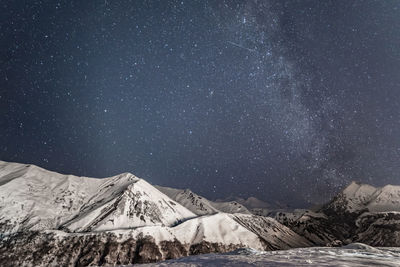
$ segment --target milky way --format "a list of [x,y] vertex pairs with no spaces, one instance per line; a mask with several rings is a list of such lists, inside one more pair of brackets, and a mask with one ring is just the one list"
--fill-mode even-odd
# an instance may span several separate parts
[[278,201],[297,206],[323,201],[352,180],[380,185],[400,182],[400,3],[395,1],[114,1],[5,1],[1,2],[0,63],[0,158],[4,160],[31,163],[60,172],[87,176],[104,177],[128,171],[153,183],[189,189],[210,198],[223,198],[231,196],[255,196],[268,201]]

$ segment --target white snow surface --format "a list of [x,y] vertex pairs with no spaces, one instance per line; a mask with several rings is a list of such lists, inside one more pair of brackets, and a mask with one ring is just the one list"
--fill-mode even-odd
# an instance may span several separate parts
[[158,186],[154,186],[159,190],[194,213],[198,215],[202,215],[213,214],[220,212],[218,209],[214,208],[210,201],[200,196],[188,189],[177,189],[168,187]]
[[196,218],[183,223],[172,229],[174,234],[182,243],[195,244],[201,242],[202,240],[214,243],[229,244],[241,245],[252,248],[258,249],[262,249],[263,246],[258,236],[254,233],[250,231],[233,219],[235,215],[224,213],[219,213],[214,215],[208,215]]
[[218,254],[205,254],[150,264],[144,264],[139,266],[175,266],[180,267],[213,266],[263,266],[267,267],[284,266],[297,266],[295,267],[310,266],[339,267],[366,267],[375,266],[400,267],[400,248],[375,248],[359,243],[355,243],[347,246],[338,248],[324,247],[316,247],[304,248],[276,251],[259,251],[251,249],[240,249],[230,253]]
[[[120,241],[123,241],[129,238],[134,238],[140,235],[149,236],[153,237],[156,243],[158,244],[162,241],[172,241],[177,240],[184,244],[195,244],[204,241],[221,244],[230,245],[236,245],[254,249],[262,250],[264,248],[258,236],[254,233],[250,231],[234,220],[235,214],[218,213],[213,215],[207,215],[194,218],[186,221],[176,226],[172,227],[156,225],[157,226],[147,226],[131,229],[121,229],[110,231],[111,232],[118,236]],[[66,233],[62,231],[57,231],[51,230],[47,233],[54,233],[61,238],[67,235],[78,235],[75,233]],[[283,234],[278,231],[270,234],[272,239],[277,239],[275,236],[281,237]],[[87,233],[79,233],[77,234],[90,235],[95,235],[97,232],[91,232]]]
[[[185,245],[197,244],[204,241],[224,245],[232,245],[259,250],[263,250],[266,248],[261,239],[263,239],[273,246],[278,249],[285,249],[291,247],[302,247],[311,245],[308,241],[299,236],[288,228],[280,224],[275,220],[271,218],[236,213],[238,214],[217,213],[213,215],[205,215],[188,220],[176,226],[172,227],[156,225],[157,226],[147,226],[131,229],[121,229],[109,231],[119,237],[120,242],[130,238],[135,238],[140,235],[153,237],[157,245],[162,241],[172,241],[177,240]],[[53,233],[62,238],[68,235],[96,235],[96,232],[82,233],[66,233],[62,231],[58,231],[50,230],[49,233]]]

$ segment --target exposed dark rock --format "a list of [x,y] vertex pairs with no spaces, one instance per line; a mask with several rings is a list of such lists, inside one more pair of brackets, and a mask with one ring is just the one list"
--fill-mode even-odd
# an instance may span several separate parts
[[191,255],[195,255],[209,253],[221,253],[235,250],[236,249],[240,248],[243,246],[227,245],[215,243],[211,243],[206,241],[202,241],[202,242],[195,244],[191,245],[189,250],[189,254]]
[[394,246],[400,246],[400,212],[382,212],[380,213],[366,213],[358,218],[357,223],[358,227],[356,236],[354,238],[354,242],[361,242],[373,246],[389,247]]
[[160,247],[164,255],[164,258],[167,259],[174,259],[176,258],[188,256],[188,252],[182,244],[182,243],[175,239],[174,241],[161,241],[160,243]]
[[187,245],[183,244],[177,240],[171,241],[162,241],[158,246],[153,237],[140,235],[136,238],[121,239],[116,234],[109,232],[90,234],[65,234],[58,235],[53,232],[19,232],[3,238],[0,241],[0,266],[46,266],[50,265],[63,266],[104,266],[120,264],[123,265],[141,263],[149,263],[168,259],[172,259],[191,255],[207,253],[219,253],[231,251],[243,246],[237,245],[227,245],[203,241],[197,244]]

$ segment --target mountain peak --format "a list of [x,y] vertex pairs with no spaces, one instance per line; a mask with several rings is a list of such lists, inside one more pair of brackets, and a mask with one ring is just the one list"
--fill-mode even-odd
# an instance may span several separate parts
[[359,212],[364,210],[375,211],[400,211],[400,186],[391,185],[387,185],[381,188],[379,187],[374,187],[374,186],[353,181],[336,197],[334,199],[328,206],[333,207],[344,209],[350,212]]
[[144,225],[172,225],[178,222],[195,216],[194,214],[162,193],[144,180],[130,173],[123,173],[112,177],[100,179],[61,174],[43,169],[34,165],[2,162],[0,164],[0,212],[3,216],[0,220],[1,229],[3,233],[25,230],[38,230],[63,228],[73,231],[107,230],[121,228],[132,228]]

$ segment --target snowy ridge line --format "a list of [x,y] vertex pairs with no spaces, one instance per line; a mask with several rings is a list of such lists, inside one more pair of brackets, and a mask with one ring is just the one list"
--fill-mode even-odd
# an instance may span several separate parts
[[[253,198],[235,201],[211,201],[188,190],[154,186],[130,173],[126,173],[101,179],[59,174],[31,165],[0,161],[0,261],[10,266],[23,265],[108,265],[152,262],[198,254],[228,252],[242,247],[256,251],[276,250],[316,246],[339,246],[356,242],[361,242],[376,246],[400,246],[400,186],[387,185],[381,188],[356,183],[352,183],[328,203],[317,211],[305,210],[286,211],[281,208],[271,213],[271,205]],[[272,215],[276,218],[256,215],[250,213]],[[32,251],[32,255],[26,255],[26,251]]]
[[[355,212],[360,211],[364,209],[368,209],[368,211],[378,212],[393,211],[400,211],[400,186],[388,185],[381,187],[374,187],[370,185],[358,183],[353,181],[350,185],[345,188],[336,198],[336,202],[341,201],[347,202],[346,209],[350,212]],[[331,203],[335,204],[335,200]]]
[[32,165],[5,162],[0,160],[0,200],[0,228],[2,233],[12,233],[17,231],[34,230],[62,229],[72,231],[110,230],[120,228],[132,228],[145,225],[172,225],[189,218],[197,216],[168,197],[142,179],[138,178],[132,174],[126,173],[111,177],[100,179],[58,174]]
[[159,190],[191,211],[197,215],[214,214],[219,212],[232,213],[236,213],[251,214],[251,212],[243,205],[235,201],[220,201],[222,202],[211,201],[193,192],[189,189],[178,189],[160,186],[154,186]]
[[[259,234],[248,225],[237,223],[238,214],[231,216],[220,211],[225,210],[232,212],[240,211],[250,214],[248,210],[236,202],[217,203],[220,209],[215,208],[213,202],[195,194],[189,190],[180,190],[168,188],[163,189],[180,197],[181,203],[195,209],[192,212],[145,181],[129,173],[121,174],[113,177],[101,179],[79,177],[55,173],[36,167],[27,168],[24,164],[0,162],[0,181],[9,174],[18,171],[25,174],[21,176],[13,175],[15,179],[0,187],[0,195],[5,196],[6,192],[11,192],[5,199],[5,205],[0,206],[0,210],[7,216],[0,217],[0,222],[4,222],[3,233],[32,230],[62,230],[68,232],[106,232],[125,229],[149,231],[156,235],[168,236],[166,231],[174,236],[178,241],[185,243],[214,242],[224,244],[233,244],[246,247],[264,248],[259,241]],[[15,212],[22,203],[31,205],[29,210],[21,208],[19,213]],[[292,239],[291,235],[287,235],[286,227],[276,222],[275,227],[286,229],[282,234]],[[203,207],[207,207],[205,216],[199,217],[196,213]],[[181,236],[181,231],[186,234],[191,233],[192,239],[187,240]],[[275,244],[272,248],[277,248],[280,244]],[[253,238],[251,242],[246,236]],[[237,237],[235,233],[241,233]]]

